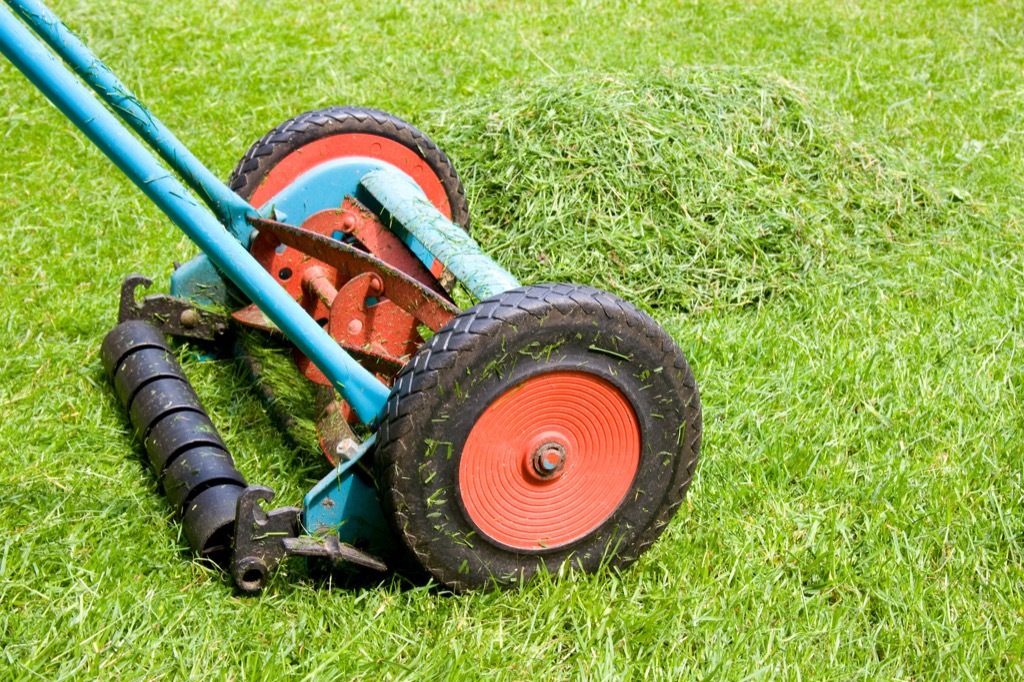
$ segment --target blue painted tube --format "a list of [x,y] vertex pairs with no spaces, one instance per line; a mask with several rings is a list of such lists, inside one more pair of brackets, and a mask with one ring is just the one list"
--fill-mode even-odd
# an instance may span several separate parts
[[483,252],[479,245],[462,229],[450,221],[434,207],[421,190],[408,176],[401,172],[384,169],[368,173],[360,182],[393,218],[409,232],[465,286],[481,301],[519,286],[519,282],[508,272]]
[[16,18],[6,7],[0,7],[0,51],[79,128],[252,300],[324,373],[366,423],[373,423],[382,411],[390,391],[339,347],[330,337],[277,283],[221,224],[210,211],[199,203],[157,160]]
[[244,219],[249,215],[256,215],[256,211],[244,200],[229,189],[200,162],[135,96],[61,21],[51,10],[38,0],[4,0],[74,71],[85,82],[148,144],[152,147],[169,166],[193,189],[242,243],[248,247],[251,230]]

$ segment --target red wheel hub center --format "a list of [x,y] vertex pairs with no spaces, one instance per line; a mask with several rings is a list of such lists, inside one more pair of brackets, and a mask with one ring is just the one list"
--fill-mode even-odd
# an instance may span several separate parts
[[458,475],[460,500],[474,526],[491,540],[516,549],[537,550],[565,546],[590,534],[615,512],[633,484],[639,462],[641,447],[639,422],[628,399],[613,384],[597,376],[578,371],[558,371],[534,377],[508,390],[486,408],[471,430],[462,451]]
[[553,480],[564,468],[567,454],[565,447],[556,442],[547,442],[535,450],[530,458],[528,471],[541,480]]

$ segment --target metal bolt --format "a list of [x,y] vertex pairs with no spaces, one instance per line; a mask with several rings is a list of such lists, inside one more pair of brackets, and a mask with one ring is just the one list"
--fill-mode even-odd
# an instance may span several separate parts
[[180,316],[180,321],[183,327],[188,328],[195,328],[200,322],[198,313],[193,309],[185,309]]
[[552,449],[542,454],[539,460],[541,467],[546,471],[554,471],[558,466],[561,458],[559,453]]
[[377,295],[383,292],[384,288],[384,283],[378,274],[372,272],[370,281],[368,285],[368,293],[372,295]]
[[359,445],[353,438],[345,438],[338,443],[336,447],[336,454],[341,458],[347,460],[352,459],[357,453],[359,449]]
[[356,222],[355,216],[351,214],[346,214],[342,219],[342,230],[346,232],[350,232],[354,229]]
[[540,477],[544,479],[550,479],[560,472],[564,468],[566,457],[566,450],[564,446],[555,442],[549,442],[542,445],[533,453],[532,460],[533,471]]

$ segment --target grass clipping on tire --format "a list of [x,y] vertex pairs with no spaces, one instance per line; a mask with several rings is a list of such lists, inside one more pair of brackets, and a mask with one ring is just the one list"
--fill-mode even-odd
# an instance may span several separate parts
[[855,142],[838,116],[814,106],[803,92],[778,77],[737,69],[685,69],[641,79],[584,73],[559,76],[481,98],[437,114],[424,126],[454,160],[470,193],[474,237],[523,282],[568,281],[595,285],[642,305],[682,310],[753,303],[798,287],[808,273],[884,249],[916,232],[916,222],[942,220],[948,208],[934,191],[916,180],[923,175],[890,150],[878,149],[874,154]]

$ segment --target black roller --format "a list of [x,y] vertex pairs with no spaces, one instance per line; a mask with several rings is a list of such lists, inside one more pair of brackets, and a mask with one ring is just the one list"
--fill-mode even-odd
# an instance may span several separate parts
[[183,381],[187,380],[178,362],[167,349],[150,347],[134,350],[122,358],[114,377],[115,390],[125,407],[130,409],[132,400],[138,391],[147,384],[160,378],[174,378]]
[[234,484],[245,487],[246,482],[243,476],[235,467],[231,457],[226,451],[209,447],[200,447],[183,452],[167,469],[163,478],[163,489],[175,509],[181,509],[183,505],[195,498],[205,490],[219,484]]
[[237,512],[237,501],[244,491],[244,487],[231,484],[221,484],[203,491],[187,504],[184,509],[183,526],[184,533],[191,547],[196,553],[221,565],[227,565],[231,554],[233,533]]
[[131,421],[144,443],[154,470],[176,512],[182,516],[184,534],[193,550],[198,554],[226,566],[230,560],[238,500],[246,486],[245,479],[235,467],[232,458],[183,371],[168,347],[161,332],[150,324],[140,321],[129,321],[118,325],[104,340],[101,354],[104,365],[112,377],[117,394],[129,412]]
[[196,447],[210,447],[217,448],[226,452],[227,448],[207,414],[190,410],[174,413],[166,416],[155,424],[144,440],[144,445],[148,453],[151,465],[159,478],[174,459],[184,452]]
[[145,348],[159,348],[168,349],[164,336],[156,327],[140,320],[131,320],[120,324],[107,334],[102,344],[101,351],[101,356],[106,372],[112,376],[125,356],[131,352]]
[[147,384],[134,396],[129,412],[131,420],[140,436],[146,438],[157,421],[171,414],[184,411],[204,412],[198,397],[189,383],[184,380],[173,378],[163,378]]

